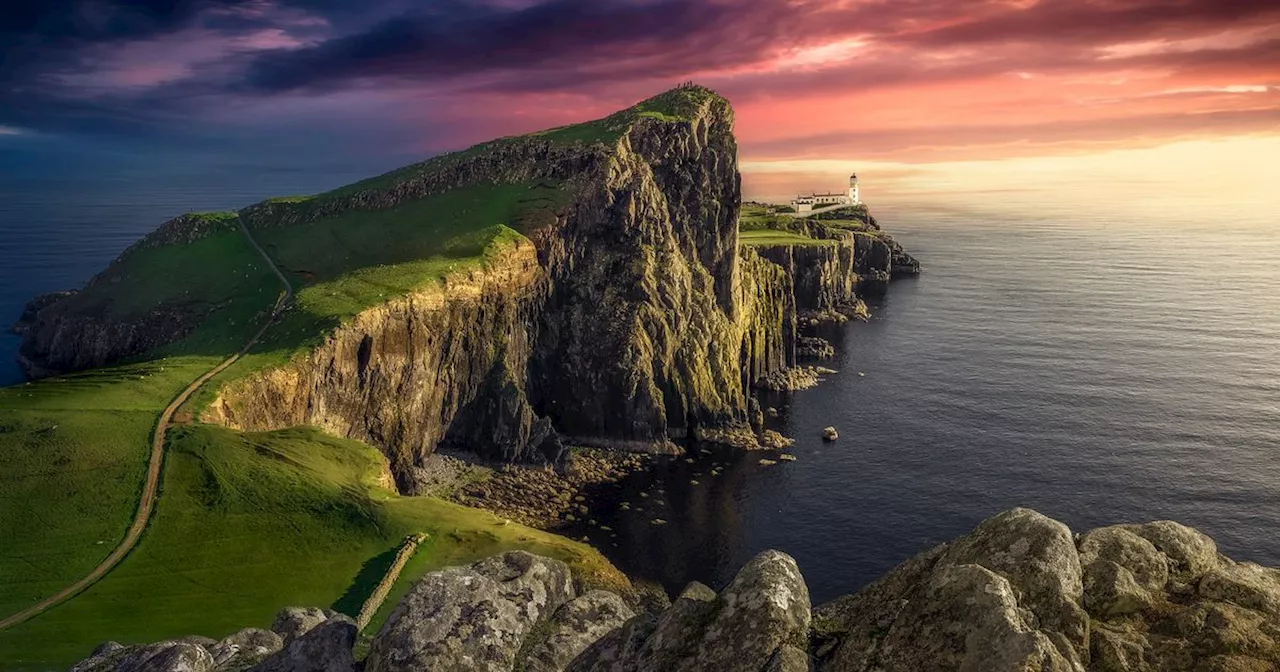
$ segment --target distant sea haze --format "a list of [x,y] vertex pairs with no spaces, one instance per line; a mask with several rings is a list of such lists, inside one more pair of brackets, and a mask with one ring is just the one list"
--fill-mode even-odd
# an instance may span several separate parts
[[[797,461],[764,468],[748,457],[723,484],[694,493],[681,473],[667,474],[668,524],[660,528],[617,514],[618,546],[604,548],[621,566],[675,586],[695,578],[717,586],[761,548],[780,548],[797,557],[817,602],[857,588],[928,546],[953,538],[1000,509],[1029,505],[1080,530],[1113,523],[1172,518],[1205,530],[1233,557],[1280,566],[1280,343],[1280,203],[1273,194],[1221,203],[1174,185],[1106,184],[1108,203],[1080,197],[1097,191],[1079,181],[1060,190],[1010,188],[976,193],[880,188],[860,171],[872,213],[924,265],[924,276],[895,283],[868,324],[854,323],[832,334],[840,352],[828,365],[842,373],[786,402],[778,423],[784,433],[797,439]],[[139,236],[181,211],[239,207],[271,195],[315,192],[368,175],[288,173],[268,179],[235,178],[78,186],[45,180],[0,180],[0,318],[10,323],[33,294],[78,286]],[[0,343],[4,385],[22,380],[13,360],[18,339],[7,334]],[[819,432],[829,424],[840,430],[840,441],[824,445]]]

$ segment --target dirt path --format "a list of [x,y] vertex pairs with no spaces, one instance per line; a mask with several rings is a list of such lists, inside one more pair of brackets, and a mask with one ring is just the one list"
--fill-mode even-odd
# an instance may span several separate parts
[[0,621],[0,630],[22,623],[73,597],[90,586],[118,565],[137,544],[146,528],[155,505],[163,461],[163,451],[168,430],[175,412],[206,382],[232,365],[251,349],[274,323],[293,295],[293,286],[240,222],[240,227],[246,238],[259,253],[286,288],[275,304],[270,320],[237,352],[189,384],[162,412],[153,433],[152,447],[147,474],[136,514],[121,543],[90,573],[73,584],[33,606]]

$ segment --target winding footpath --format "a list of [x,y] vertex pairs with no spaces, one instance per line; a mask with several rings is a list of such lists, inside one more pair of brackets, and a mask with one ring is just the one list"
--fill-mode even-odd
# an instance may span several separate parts
[[294,295],[291,283],[252,236],[242,222],[238,222],[244,236],[266,262],[286,289],[277,300],[269,320],[240,350],[189,384],[162,412],[154,430],[149,465],[136,514],[121,543],[97,566],[88,575],[35,605],[0,621],[0,631],[20,624],[75,596],[96,582],[117,566],[136,546],[148,524],[155,505],[163,461],[164,446],[173,415],[187,400],[209,380],[232,365],[252,348],[275,322]]

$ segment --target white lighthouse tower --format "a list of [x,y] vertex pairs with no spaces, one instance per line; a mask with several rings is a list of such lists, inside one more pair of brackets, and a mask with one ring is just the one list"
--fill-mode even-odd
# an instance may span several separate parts
[[849,179],[848,196],[852,205],[857,205],[861,204],[858,179],[857,174],[852,174]]

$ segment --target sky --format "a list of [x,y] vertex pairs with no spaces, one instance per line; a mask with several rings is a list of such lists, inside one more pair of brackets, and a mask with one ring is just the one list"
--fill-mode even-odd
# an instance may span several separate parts
[[1062,160],[1219,143],[1215,156],[1264,156],[1280,135],[1280,3],[1275,0],[560,0],[58,0],[20,1],[0,8],[0,157],[25,167],[54,156],[145,162],[157,157],[239,165],[337,162],[395,165],[496,137],[597,118],[689,79],[711,87],[734,102],[743,172],[758,191],[768,191],[785,176],[844,173],[847,165],[875,166],[896,174],[927,174],[931,166]]

